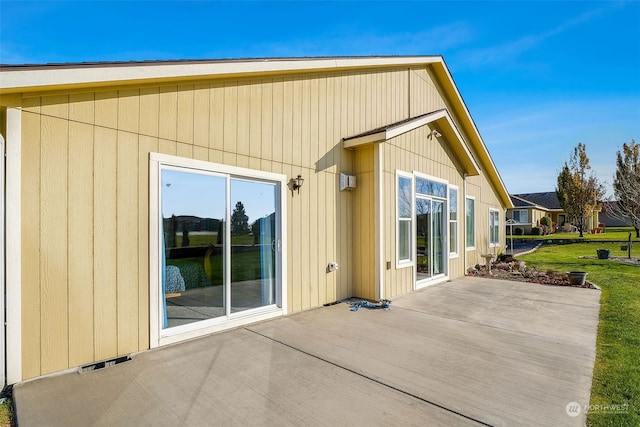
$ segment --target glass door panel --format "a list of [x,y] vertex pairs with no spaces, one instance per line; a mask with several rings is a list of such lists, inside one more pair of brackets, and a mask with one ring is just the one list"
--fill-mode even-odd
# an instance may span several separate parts
[[431,277],[431,221],[431,200],[417,197],[416,202],[416,280],[419,281]]
[[444,221],[444,202],[433,200],[432,203],[432,275],[444,274],[444,231],[443,227]]
[[164,169],[161,173],[162,251],[162,307],[164,318],[163,327],[168,328],[225,315],[225,278],[224,274],[225,240],[224,220],[226,216],[226,178],[205,174]]
[[417,195],[416,200],[416,281],[419,282],[445,273],[444,240],[444,223],[445,205],[444,201],[435,200]]
[[235,179],[231,179],[231,206],[230,233],[231,237],[230,258],[231,285],[230,300],[231,313],[264,306],[275,304],[276,300],[276,247],[277,243],[276,232],[276,186],[272,183]]

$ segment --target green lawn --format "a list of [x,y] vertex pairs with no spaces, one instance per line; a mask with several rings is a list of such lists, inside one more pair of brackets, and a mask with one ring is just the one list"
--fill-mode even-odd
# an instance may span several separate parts
[[0,427],[12,427],[15,423],[12,401],[11,398],[8,398],[1,403],[0,404]]
[[[607,413],[606,409],[588,413],[587,426],[640,426],[640,266],[620,263],[604,260],[577,258],[584,255],[595,256],[598,248],[611,249],[613,256],[627,256],[620,249],[619,244],[606,244],[580,243],[568,245],[544,245],[534,253],[520,257],[528,264],[543,271],[549,269],[560,271],[582,270],[588,272],[588,279],[602,288],[600,315],[597,341],[596,360],[594,371],[590,405],[628,405],[628,409],[622,413]],[[640,256],[640,243],[633,248],[636,257]]]
[[[606,233],[594,234],[590,234],[584,233],[583,241],[628,241],[628,233],[632,232],[632,240],[635,242],[640,242],[640,238],[636,238],[636,234],[634,229],[630,227],[611,227],[606,229]],[[580,239],[579,233],[556,233],[545,236],[522,235],[513,235],[514,239],[548,240],[565,240]],[[507,242],[511,235],[507,234]]]

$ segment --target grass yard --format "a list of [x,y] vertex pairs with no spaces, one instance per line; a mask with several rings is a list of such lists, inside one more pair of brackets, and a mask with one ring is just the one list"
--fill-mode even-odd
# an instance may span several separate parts
[[[585,241],[628,241],[628,233],[632,232],[632,241],[640,243],[640,238],[636,238],[635,230],[631,227],[608,227],[605,233],[593,234],[587,234],[585,231],[583,239]],[[556,233],[544,236],[524,235],[513,235],[513,239],[521,239],[540,240],[544,241],[549,240],[567,240],[580,239],[579,233]],[[511,235],[506,234],[507,242]]]
[[[619,244],[609,244],[579,243],[579,244],[543,246],[535,252],[521,257],[529,265],[543,271],[549,269],[564,272],[573,270],[588,271],[588,279],[602,288],[602,292],[596,354],[590,405],[596,409],[588,413],[587,426],[640,426],[640,265],[633,265],[604,260],[577,258],[585,255],[596,256],[596,249],[611,249],[611,256],[626,256],[626,252],[620,250]],[[603,405],[626,405],[629,409],[616,412]],[[634,257],[640,256],[640,243],[634,247]]]
[[0,427],[10,427],[15,424],[12,401],[10,397],[0,403]]

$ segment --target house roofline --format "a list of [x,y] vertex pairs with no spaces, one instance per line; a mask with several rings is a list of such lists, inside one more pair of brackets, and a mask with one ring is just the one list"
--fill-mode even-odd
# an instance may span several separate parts
[[20,65],[0,65],[0,94],[18,93],[99,86],[116,86],[146,82],[166,82],[228,77],[313,72],[414,65],[427,65],[444,61],[441,56],[368,56],[366,57],[325,57],[228,59],[216,60],[184,60],[125,62],[106,62]]
[[436,80],[451,103],[451,115],[459,117],[461,129],[470,139],[469,143],[474,149],[489,181],[494,185],[500,199],[507,208],[513,206],[506,188],[442,56],[430,56],[372,56],[318,57],[206,60],[122,62],[28,65],[0,65],[0,95],[22,94],[66,90],[79,90],[100,87],[113,87],[137,84],[162,84],[203,80],[209,79],[326,72],[343,70],[376,69],[399,67],[426,66],[431,69]]

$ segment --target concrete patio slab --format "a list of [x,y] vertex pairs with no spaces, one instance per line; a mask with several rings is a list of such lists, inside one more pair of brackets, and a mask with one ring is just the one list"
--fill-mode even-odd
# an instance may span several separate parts
[[567,403],[588,404],[595,351],[600,291],[586,289],[555,287],[477,278],[463,278],[396,298],[390,311],[361,309],[352,313],[347,304],[338,304],[135,355],[131,361],[86,374],[70,373],[16,385],[14,390],[19,426],[129,425],[495,425],[579,426],[585,423],[584,412],[573,418],[566,413]]

